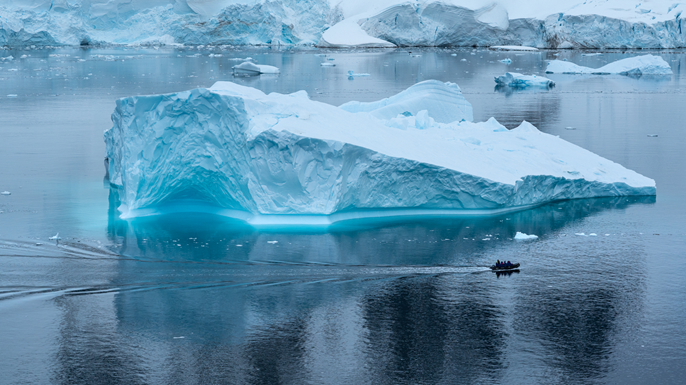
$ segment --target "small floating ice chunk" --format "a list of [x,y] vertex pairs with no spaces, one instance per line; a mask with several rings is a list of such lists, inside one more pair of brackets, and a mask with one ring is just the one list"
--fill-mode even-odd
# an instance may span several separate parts
[[247,61],[232,67],[234,75],[249,75],[272,74],[279,74],[280,72],[279,68],[273,66],[265,65],[258,65]]
[[492,50],[503,51],[528,51],[533,52],[538,51],[538,49],[533,47],[524,46],[506,45],[503,45],[499,46],[492,46],[488,48]]
[[459,61],[463,62],[466,62],[467,60],[464,58]]
[[576,130],[576,128],[574,127],[565,127],[565,130]]
[[234,246],[239,247],[243,247],[243,245],[241,244],[237,244]]
[[598,56],[603,54],[601,53],[586,53],[584,54],[580,55],[582,56]]
[[7,97],[10,98],[15,98],[19,95],[15,94],[8,94]]
[[647,137],[658,137],[658,135],[656,134],[648,134]]
[[370,76],[370,74],[366,73],[355,73],[355,72],[351,70],[349,71],[348,72],[348,76],[351,77],[363,77]]
[[7,191],[4,191],[0,193],[2,195],[7,195],[5,196],[11,195],[11,192]]
[[268,244],[274,244],[278,243],[278,241],[267,241]]
[[61,237],[59,237],[59,233],[58,232],[55,236],[49,237],[49,240],[61,240]]
[[597,234],[595,233],[590,233],[589,236],[597,236]]
[[183,339],[186,337],[184,336],[180,336],[176,337],[173,337],[173,339]]
[[554,86],[555,82],[547,78],[534,75],[525,75],[513,72],[508,72],[504,75],[496,77],[494,79],[498,86],[504,86],[513,88],[540,87],[548,88]]
[[507,64],[511,64],[512,62],[513,61],[509,58],[504,59],[500,60],[501,63]]
[[454,53],[450,55],[453,57],[456,57],[457,55],[458,54]]
[[538,239],[538,236],[531,234],[527,234],[520,232],[516,232],[516,234],[514,238],[516,240],[533,240]]
[[337,64],[328,62],[324,62],[319,64],[322,66],[325,67],[333,67]]
[[575,235],[580,236],[588,236],[584,233],[583,232],[579,233],[575,233]]

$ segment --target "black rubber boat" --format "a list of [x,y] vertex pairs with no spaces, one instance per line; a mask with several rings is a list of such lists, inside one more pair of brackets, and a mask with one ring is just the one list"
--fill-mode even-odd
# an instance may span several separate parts
[[489,268],[493,271],[499,272],[504,271],[509,271],[518,269],[520,266],[520,264],[518,262],[507,267],[497,267],[494,265],[493,265]]

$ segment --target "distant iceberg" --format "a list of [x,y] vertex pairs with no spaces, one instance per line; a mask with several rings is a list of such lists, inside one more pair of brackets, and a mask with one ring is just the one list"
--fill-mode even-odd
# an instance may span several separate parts
[[267,65],[260,65],[247,61],[232,67],[234,75],[247,75],[274,74],[279,74],[280,72],[279,68],[273,66]]
[[395,96],[373,103],[350,102],[338,107],[310,100],[304,90],[288,95],[264,92],[229,82],[219,82],[209,89],[199,89],[171,94],[129,97],[118,100],[113,117],[113,127],[104,133],[111,185],[119,190],[123,218],[173,211],[202,211],[239,218],[253,224],[282,223],[307,223],[326,224],[344,218],[396,215],[479,215],[525,208],[554,200],[629,195],[656,195],[655,181],[552,135],[544,134],[527,122],[510,131],[494,120],[472,124],[472,109],[455,84],[425,80]]
[[619,60],[596,69],[580,66],[576,64],[564,61],[556,60],[551,61],[547,66],[546,73],[571,74],[610,74],[633,75],[670,75],[673,73],[669,64],[659,56],[649,55],[635,57]]
[[545,77],[541,77],[534,75],[524,75],[519,73],[509,72],[501,76],[495,77],[495,81],[499,87],[500,86],[515,88],[536,87],[540,87],[549,88],[554,86],[555,82]]

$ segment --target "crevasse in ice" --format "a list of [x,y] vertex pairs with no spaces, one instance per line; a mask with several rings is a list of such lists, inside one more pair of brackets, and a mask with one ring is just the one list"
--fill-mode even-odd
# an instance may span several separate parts
[[[510,131],[491,118],[488,122],[472,123],[471,107],[455,84],[426,80],[395,96],[373,103],[351,103],[338,107],[310,100],[305,91],[288,94],[268,94],[229,82],[219,82],[209,89],[197,89],[173,94],[129,97],[118,100],[113,117],[113,127],[104,133],[111,183],[120,190],[123,217],[151,214],[172,206],[187,211],[214,211],[255,223],[267,217],[358,215],[385,215],[391,210],[411,210],[415,213],[481,213],[523,207],[563,199],[632,195],[655,195],[655,181],[554,136],[543,133],[527,122]],[[442,102],[431,103],[433,94]]]

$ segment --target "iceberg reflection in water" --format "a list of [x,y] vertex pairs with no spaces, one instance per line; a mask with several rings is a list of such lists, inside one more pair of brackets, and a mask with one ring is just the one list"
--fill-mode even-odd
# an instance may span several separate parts
[[[108,378],[153,381],[174,373],[174,382],[278,383],[283,382],[398,383],[411,376],[419,382],[499,381],[527,358],[511,352],[527,351],[540,359],[527,375],[542,379],[595,378],[605,376],[610,362],[606,352],[635,329],[645,296],[644,250],[629,238],[624,242],[596,243],[596,255],[578,255],[579,238],[561,236],[600,212],[622,212],[643,204],[652,204],[654,197],[566,201],[500,217],[451,220],[413,220],[394,224],[371,222],[344,223],[328,232],[259,231],[226,218],[196,214],[146,218],[124,221],[111,214],[109,235],[123,257],[113,261],[106,283],[90,293],[85,287],[68,295],[55,295],[64,321],[60,323],[58,351],[53,364],[55,378],[83,383]],[[515,276],[498,278],[486,269],[475,269],[497,258],[521,260],[524,268]],[[541,243],[522,244],[507,239],[516,229],[541,235]],[[575,280],[568,280],[568,270],[555,267],[562,262],[578,266]],[[608,269],[608,264],[628,263],[626,270]],[[484,234],[494,234],[492,242],[481,241]]]

